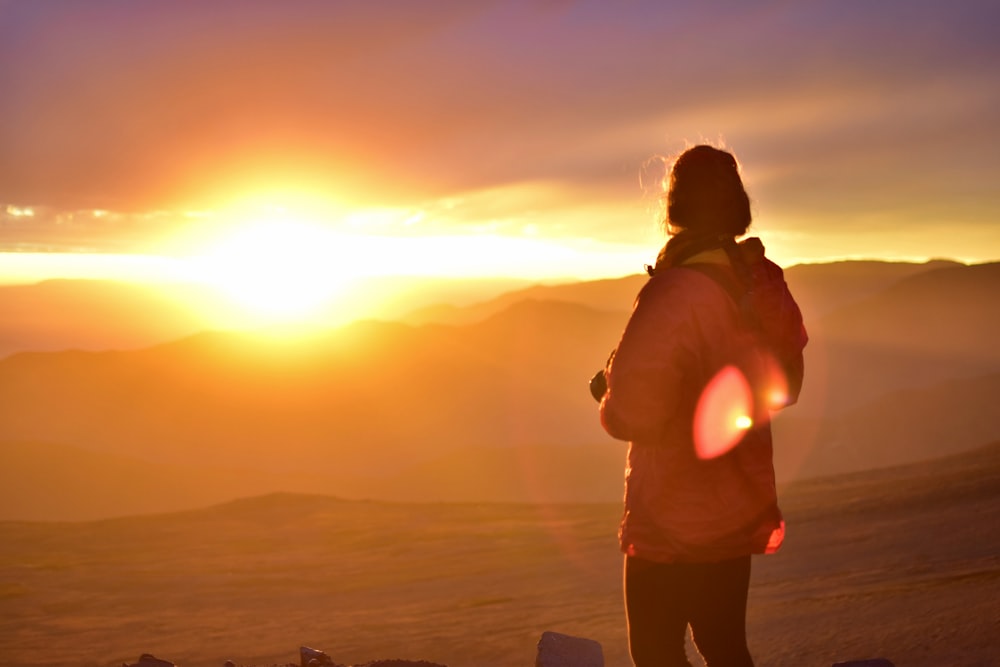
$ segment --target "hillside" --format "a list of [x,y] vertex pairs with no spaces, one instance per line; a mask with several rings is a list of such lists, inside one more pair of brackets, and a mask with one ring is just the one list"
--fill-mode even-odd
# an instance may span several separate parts
[[995,412],[996,397],[1000,395],[1000,372],[966,379],[948,381],[916,389],[903,389],[886,394],[871,402],[832,418],[815,420],[800,417],[793,411],[779,417],[774,428],[776,442],[775,463],[779,479],[788,480],[895,465],[930,459],[967,450],[1000,437],[1000,425]]
[[449,304],[435,304],[409,312],[400,319],[407,323],[417,325],[435,323],[440,324],[465,325],[479,322],[522,301],[553,301],[584,305],[595,309],[614,312],[629,311],[635,296],[648,277],[638,274],[619,278],[551,285],[537,285],[504,293],[490,300],[464,306],[457,306]]
[[20,285],[0,285],[0,313],[4,314],[0,329],[0,358],[22,350],[55,351],[70,349],[92,349],[96,350],[141,348],[193,334],[207,326],[194,308],[184,303],[179,294],[172,294],[166,290],[109,281],[79,280],[50,280],[38,284]]
[[801,264],[785,268],[785,277],[807,320],[814,321],[840,309],[873,296],[902,280],[942,268],[959,268],[965,265],[953,261],[937,260],[924,263],[891,262],[868,260],[852,260],[817,264]]
[[[167,464],[55,444],[0,442],[0,519],[79,520],[189,508],[268,490],[332,493],[345,497],[405,501],[531,502],[535,503],[620,502],[626,444],[603,438],[588,443],[491,446],[460,445],[426,460],[389,466],[373,465],[348,473],[325,467],[288,473],[250,467],[252,459],[235,455],[227,467],[212,467],[197,457],[185,463]],[[897,393],[836,419],[816,421],[794,417],[794,410],[780,416],[775,425],[775,466],[782,489],[795,480],[932,459],[951,452],[962,452],[1000,437],[1000,426],[994,416],[995,397],[1000,394],[1000,373]]]
[[52,443],[2,442],[0,446],[0,521],[81,521],[136,514],[148,514],[197,508],[238,497],[259,494],[261,489],[302,490],[331,489],[329,482],[321,477],[304,474],[293,476],[243,468],[212,468],[193,464],[183,466],[151,463],[140,459]]
[[1000,301],[995,296],[1000,288],[1000,263],[939,268],[908,277],[873,295],[837,310],[809,325],[811,341],[807,354],[807,366],[810,370],[809,391],[803,396],[802,412],[829,414],[860,406],[890,391],[926,386],[952,379],[973,377],[1000,369],[1000,349],[995,345],[993,332],[1000,328]]
[[[785,277],[808,320],[820,318],[838,309],[869,297],[906,278],[940,268],[964,266],[955,262],[938,260],[925,263],[870,261],[847,261],[822,264],[804,264],[792,266],[785,270]],[[407,313],[400,319],[410,324],[418,325],[432,323],[462,325],[480,321],[522,300],[561,301],[586,305],[600,310],[628,312],[637,293],[648,278],[643,272],[619,278],[552,285],[538,285],[507,292],[489,300],[463,306],[444,303],[437,303]]]
[[[570,502],[620,499],[622,443],[611,441],[599,426],[586,383],[618,339],[627,311],[604,310],[571,300],[585,298],[587,283],[516,293],[562,295],[566,300],[515,299],[506,307],[466,326],[363,321],[309,337],[285,342],[232,333],[202,333],[154,346],[134,350],[22,352],[0,360],[0,452],[11,464],[0,470],[0,483],[23,492],[18,506],[31,518],[71,518],[110,516],[115,507],[112,469],[122,480],[150,476],[175,481],[172,506],[141,498],[138,484],[124,482],[116,494],[149,511],[195,506],[210,498],[236,497],[253,482],[260,491],[297,490],[380,499]],[[860,268],[879,279],[861,291],[855,278],[852,300],[809,324],[805,389],[800,404],[782,413],[776,423],[776,463],[781,481],[940,457],[1000,437],[989,398],[999,393],[1000,355],[990,336],[1000,323],[1000,265],[931,264]],[[55,499],[36,497],[49,478],[67,480]],[[820,267],[851,282],[857,266]],[[610,280],[597,286],[601,304],[622,284]],[[230,481],[201,488],[214,475]],[[32,450],[25,442],[65,448]]]
[[[604,315],[579,305],[527,303],[472,328],[420,327],[371,322],[355,324],[330,336],[306,343],[272,344],[227,334],[204,334],[167,345],[135,351],[95,353],[22,353],[0,361],[0,440],[54,442],[179,465],[241,466],[274,471],[316,471],[329,474],[392,472],[392,467],[429,459],[460,446],[593,442],[602,435],[593,419],[566,422],[552,416],[592,413],[593,407],[585,382],[607,355],[606,341],[615,338],[617,325],[608,323]],[[573,331],[588,331],[590,336],[574,336]]]
[[[202,288],[195,290],[183,284],[136,284],[107,280],[57,279],[34,284],[0,284],[0,358],[19,352],[77,350],[100,351],[144,348],[211,330],[236,330],[245,313],[219,293]],[[332,303],[319,315],[320,326],[335,327],[352,320],[377,317],[394,319],[418,306],[441,299],[462,305],[482,301],[497,294],[522,287],[526,281],[513,279],[414,279],[410,277],[371,277],[355,283],[346,301]],[[244,329],[266,329],[265,325],[245,323]]]
[[[423,659],[450,665],[487,667],[531,663],[538,634],[549,629],[601,641],[608,667],[628,665],[621,597],[621,558],[614,540],[621,504],[408,504],[350,501],[329,496],[278,494],[248,498],[195,511],[80,523],[0,522],[0,655],[6,664],[41,667],[69,664],[117,664],[147,650],[188,667],[216,667],[228,658],[243,664],[286,663],[301,644],[322,648],[338,661],[352,664],[384,656]],[[991,528],[1000,518],[1000,443],[934,462],[800,482],[783,492],[783,507],[790,531],[779,555],[755,558],[748,614],[749,645],[760,665],[827,665],[843,659],[883,656],[908,667],[972,667],[996,662],[995,607],[1000,588],[997,534]]]

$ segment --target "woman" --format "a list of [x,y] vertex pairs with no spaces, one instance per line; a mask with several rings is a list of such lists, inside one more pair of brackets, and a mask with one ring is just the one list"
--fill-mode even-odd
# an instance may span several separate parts
[[[751,223],[750,207],[735,158],[729,153],[704,144],[681,153],[669,173],[664,224],[670,237],[637,298],[629,322],[605,371],[606,392],[599,391],[601,423],[610,435],[629,442],[626,475],[625,510],[618,537],[625,556],[624,582],[630,651],[636,667],[688,666],[684,645],[687,626],[708,667],[753,666],[744,633],[751,554],[777,550],[785,529],[776,499],[768,409],[754,401],[760,378],[741,361],[749,355],[782,376],[785,403],[794,402],[801,381],[802,353],[806,338],[799,311],[777,267],[763,256],[763,247],[756,238],[736,244]],[[775,308],[749,314],[767,326],[754,329],[745,312],[760,305],[751,300],[767,294]],[[768,343],[783,336],[783,349],[773,353]]]

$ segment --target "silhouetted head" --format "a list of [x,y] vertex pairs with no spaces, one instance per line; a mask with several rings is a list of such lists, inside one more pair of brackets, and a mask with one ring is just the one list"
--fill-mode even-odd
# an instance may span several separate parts
[[698,145],[683,152],[673,164],[668,179],[666,214],[664,223],[669,234],[675,234],[682,231],[719,235],[743,236],[752,220],[749,201],[740,176],[738,163],[731,153],[707,145]]

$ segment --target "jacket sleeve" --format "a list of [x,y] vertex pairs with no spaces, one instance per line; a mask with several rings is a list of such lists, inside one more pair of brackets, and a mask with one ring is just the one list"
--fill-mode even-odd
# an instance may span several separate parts
[[608,389],[600,405],[601,422],[606,431],[616,439],[631,441],[659,441],[666,424],[679,407],[685,370],[696,357],[696,331],[689,305],[668,272],[651,279],[639,293],[630,318],[606,373]]

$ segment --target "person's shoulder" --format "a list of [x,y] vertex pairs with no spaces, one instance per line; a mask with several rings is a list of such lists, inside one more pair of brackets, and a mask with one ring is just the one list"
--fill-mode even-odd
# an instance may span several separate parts
[[699,273],[684,266],[678,266],[674,267],[664,268],[657,269],[644,286],[642,290],[657,291],[667,291],[683,289],[689,286],[693,281],[697,281],[696,275]]
[[656,302],[669,301],[674,307],[681,308],[688,306],[695,307],[705,304],[705,292],[716,290],[715,281],[701,271],[685,266],[658,269],[650,278],[640,291],[636,301]]

